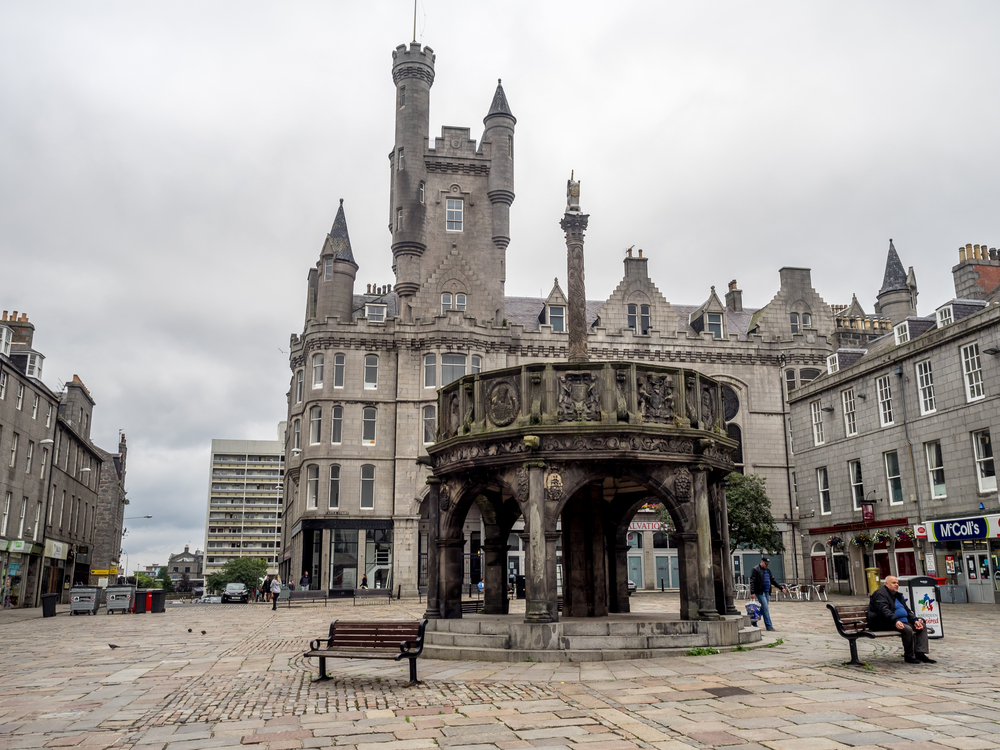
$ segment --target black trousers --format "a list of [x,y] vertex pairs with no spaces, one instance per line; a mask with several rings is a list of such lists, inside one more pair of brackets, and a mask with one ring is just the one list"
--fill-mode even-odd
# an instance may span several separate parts
[[929,647],[926,625],[918,631],[911,625],[905,623],[901,635],[904,651],[904,656],[913,658],[915,652],[927,655]]

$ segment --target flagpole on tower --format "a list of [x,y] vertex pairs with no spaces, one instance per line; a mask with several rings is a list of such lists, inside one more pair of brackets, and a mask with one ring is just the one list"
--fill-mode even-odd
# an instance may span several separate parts
[[413,28],[413,41],[416,42],[416,36],[417,14],[417,4],[418,0],[414,0]]

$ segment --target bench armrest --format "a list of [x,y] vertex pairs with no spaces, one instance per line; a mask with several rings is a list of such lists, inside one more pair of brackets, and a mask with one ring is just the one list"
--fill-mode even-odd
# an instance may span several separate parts
[[400,644],[400,653],[394,657],[396,661],[406,658],[412,659],[418,657],[422,652],[424,645],[424,635],[427,619],[420,619],[417,637],[415,640],[403,641]]

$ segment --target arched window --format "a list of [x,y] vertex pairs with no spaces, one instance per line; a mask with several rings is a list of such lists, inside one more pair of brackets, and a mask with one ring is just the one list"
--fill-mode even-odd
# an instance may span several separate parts
[[301,403],[303,400],[304,378],[304,371],[299,369],[296,373],[295,382],[295,403]]
[[642,531],[629,531],[627,534],[627,542],[630,549],[642,549]]
[[455,309],[462,311],[466,310],[467,299],[466,295],[462,293],[455,294]]
[[315,406],[310,409],[310,444],[314,445],[319,443],[321,439],[321,407]]
[[793,312],[790,315],[790,319],[791,333],[795,334],[799,332],[799,317],[797,313]]
[[332,414],[332,421],[331,442],[334,444],[342,444],[343,416],[343,407],[338,405],[333,407]]
[[300,420],[296,419],[293,423],[293,449],[301,449],[301,427]]
[[374,509],[375,487],[375,466],[370,464],[361,465],[360,505],[361,509]]
[[363,410],[363,422],[362,445],[374,445],[376,438],[376,431],[377,409],[374,407],[365,407]]
[[428,405],[423,407],[422,412],[423,440],[424,444],[429,444],[435,442],[436,424],[436,409],[434,405]]
[[329,509],[334,510],[339,509],[340,479],[341,467],[338,465],[331,465],[330,470],[329,507]]
[[346,359],[344,354],[339,353],[334,356],[334,388],[344,388],[345,368]]
[[424,356],[423,362],[424,364],[424,388],[436,388],[436,355],[432,353]]
[[808,328],[812,327],[811,318],[811,313],[804,312],[801,317],[802,323],[802,328]]
[[479,374],[482,370],[482,357],[478,355],[472,355],[471,360],[471,374]]
[[649,305],[641,304],[643,305],[629,304],[627,307],[627,323],[629,328],[636,334],[648,334],[650,327],[650,309]]
[[466,374],[466,355],[462,354],[442,354],[442,387]]
[[313,389],[322,388],[324,375],[324,355],[319,353],[313,355],[312,360],[312,369],[313,373],[312,382]]
[[453,297],[451,293],[446,292],[441,294],[441,305],[442,315],[447,310],[452,309],[453,301]]
[[377,389],[378,385],[378,356],[373,354],[369,354],[365,357],[364,380],[364,389]]
[[670,548],[671,546],[669,533],[660,530],[653,533],[653,545],[654,549],[663,549]]
[[307,509],[316,509],[318,505],[319,473],[319,467],[311,464],[307,469],[306,498],[306,505]]

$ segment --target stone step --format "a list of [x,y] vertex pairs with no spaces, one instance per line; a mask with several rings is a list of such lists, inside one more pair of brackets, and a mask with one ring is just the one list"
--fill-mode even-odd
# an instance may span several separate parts
[[[691,647],[638,649],[584,649],[562,650],[531,650],[503,649],[432,645],[428,643],[424,647],[423,658],[456,661],[523,662],[580,662],[634,660],[686,656]],[[717,649],[722,652],[730,651],[735,647],[721,646]]]
[[709,634],[690,633],[692,634],[662,635],[645,635],[573,636],[566,636],[561,639],[564,648],[570,650],[619,650],[673,648],[689,648],[709,645]]
[[508,634],[500,634],[496,635],[477,633],[443,632],[425,631],[425,648],[430,645],[469,648],[508,649],[510,645],[510,638]]

